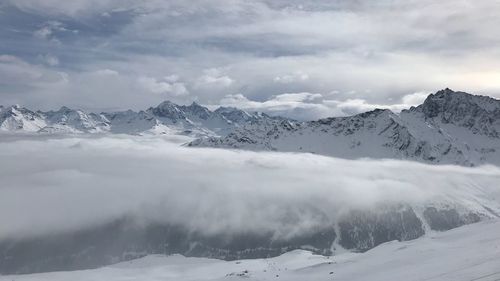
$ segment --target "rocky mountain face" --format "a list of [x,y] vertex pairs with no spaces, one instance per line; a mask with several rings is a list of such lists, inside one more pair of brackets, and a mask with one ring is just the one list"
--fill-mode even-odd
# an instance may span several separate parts
[[367,157],[372,158],[385,158],[408,159],[437,164],[455,164],[471,166],[487,163],[500,165],[500,101],[489,97],[477,96],[445,89],[429,96],[422,105],[405,110],[399,114],[380,109],[348,117],[329,118],[306,122],[297,122],[286,120],[275,120],[267,124],[253,123],[236,129],[225,137],[207,137],[198,139],[190,143],[189,146],[218,147],[243,149],[299,152],[306,152],[351,159]]
[[180,134],[194,136],[222,136],[239,127],[254,122],[260,122],[265,123],[274,118],[261,113],[250,113],[234,108],[222,108],[212,111],[196,103],[186,106],[177,105],[169,101],[165,101],[157,106],[138,112],[130,110],[110,113],[105,112],[98,114],[63,107],[56,111],[34,111],[18,106],[0,107],[0,132],[19,133],[73,134],[78,133],[109,133],[132,134]]
[[[271,232],[222,233],[209,235],[193,231],[186,226],[156,223],[137,223],[131,218],[125,218],[79,231],[25,239],[0,241],[0,274],[27,273],[94,268],[122,261],[134,259],[150,254],[172,254],[179,253],[186,256],[215,258],[228,260],[273,257],[295,249],[310,250],[318,254],[331,255],[342,249],[357,252],[363,252],[383,243],[395,240],[403,241],[415,239],[430,231],[443,231],[483,219],[498,216],[490,209],[474,209],[451,205],[430,205],[423,207],[399,204],[381,206],[374,210],[351,210],[340,215],[334,222],[326,223],[323,227],[313,229],[287,238],[277,237]],[[325,216],[329,214],[317,214]]]

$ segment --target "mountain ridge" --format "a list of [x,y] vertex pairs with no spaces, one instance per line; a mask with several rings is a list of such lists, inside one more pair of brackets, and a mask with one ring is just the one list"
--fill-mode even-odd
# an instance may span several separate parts
[[186,135],[196,139],[185,145],[192,147],[206,147],[293,152],[305,152],[350,159],[365,158],[386,158],[414,160],[434,164],[455,164],[467,166],[486,164],[500,165],[500,100],[486,96],[474,95],[446,88],[429,95],[422,104],[395,113],[387,109],[377,109],[351,116],[341,117],[332,117],[309,121],[298,121],[283,117],[270,116],[261,112],[249,112],[233,107],[221,107],[211,110],[195,102],[189,105],[178,105],[167,100],[154,107],[138,111],[127,110],[125,111],[92,113],[64,107],[54,111],[32,111],[19,105],[0,107],[0,132],[17,133],[70,134],[86,133],[149,135]]
[[190,105],[178,105],[169,101],[164,101],[155,107],[151,107],[147,109],[138,111],[128,110],[122,111],[94,113],[62,106],[59,110],[41,111],[34,111],[17,105],[4,107],[0,105],[0,132],[21,133],[75,134],[82,133],[159,134],[173,134],[188,135],[193,137],[206,136],[220,136],[228,133],[235,128],[250,122],[264,122],[275,118],[263,113],[248,112],[235,108],[221,108],[213,111],[194,102]]
[[404,110],[398,115],[387,109],[378,109],[346,117],[334,117],[302,122],[276,122],[264,125],[249,125],[236,129],[225,137],[205,137],[189,142],[189,146],[193,146],[296,152],[306,152],[350,159],[365,158],[389,158],[413,160],[436,164],[455,164],[467,166],[486,164],[500,165],[500,101],[486,96],[477,96],[462,92],[455,92],[447,88],[429,96],[421,105]]

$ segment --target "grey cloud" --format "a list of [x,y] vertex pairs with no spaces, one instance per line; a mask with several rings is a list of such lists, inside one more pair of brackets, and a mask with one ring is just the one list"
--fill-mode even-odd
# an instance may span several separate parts
[[[499,7],[497,1],[405,1],[319,1],[249,1],[231,0],[190,2],[186,1],[67,1],[55,0],[43,1],[22,0],[6,2],[2,7],[0,35],[6,44],[0,45],[0,54],[16,57],[39,71],[65,73],[69,76],[64,85],[43,85],[31,80],[13,87],[7,78],[0,78],[0,103],[8,103],[14,100],[27,105],[35,103],[49,109],[60,101],[81,107],[104,108],[142,108],[169,98],[181,103],[189,103],[194,100],[207,104],[214,104],[226,96],[241,93],[250,100],[264,102],[284,93],[319,93],[327,100],[342,101],[353,100],[359,103],[348,107],[363,108],[364,104],[390,106],[399,103],[404,96],[417,92],[430,92],[447,87],[499,97],[498,29],[499,21],[495,12]],[[173,91],[183,95],[153,95],[135,82],[144,77],[151,77],[162,83],[161,78],[170,75],[178,75],[185,90]],[[90,74],[101,69],[115,70],[120,74],[105,83]],[[319,116],[303,107],[302,116]],[[41,40],[32,34],[48,39]]]

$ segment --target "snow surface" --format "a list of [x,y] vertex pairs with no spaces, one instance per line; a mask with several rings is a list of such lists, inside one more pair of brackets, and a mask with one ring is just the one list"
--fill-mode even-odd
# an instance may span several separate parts
[[491,281],[500,279],[500,220],[489,220],[443,232],[434,232],[416,240],[401,242],[394,241],[383,244],[365,253],[346,253],[331,257],[316,255],[304,250],[292,251],[275,258],[231,261],[225,261],[203,258],[187,258],[180,255],[165,256],[154,255],[93,270],[88,270],[20,275],[0,276],[0,280],[11,281],[46,280],[54,281],[65,280],[104,280],[108,281],[121,280],[174,280],[178,281],[189,280],[345,280],[353,281],[362,280],[378,281],[395,280],[431,280],[470,281],[474,280]]
[[181,106],[166,100],[157,106],[137,112],[130,110],[115,112],[106,112],[98,114],[70,108],[62,106],[59,110],[46,112],[30,110],[17,105],[8,107],[0,106],[0,133],[40,133],[52,135],[61,134],[71,135],[76,134],[91,134],[102,133],[144,135],[176,135],[205,136],[218,136],[225,135],[234,129],[251,122],[265,122],[274,118],[261,113],[250,113],[234,108],[222,108],[212,111],[196,103],[186,106]]

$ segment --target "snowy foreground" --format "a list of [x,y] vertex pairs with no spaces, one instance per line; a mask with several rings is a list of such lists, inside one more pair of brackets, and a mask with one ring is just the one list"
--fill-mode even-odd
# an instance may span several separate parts
[[107,280],[230,280],[289,280],[368,280],[372,281],[381,280],[478,280],[485,281],[500,280],[500,220],[491,220],[465,226],[445,232],[429,234],[422,238],[404,242],[388,242],[362,254],[346,253],[331,257],[318,256],[306,251],[297,250],[275,258],[234,261],[229,262],[203,258],[187,258],[179,255],[167,256],[154,255],[98,269],[0,277],[0,280]]

